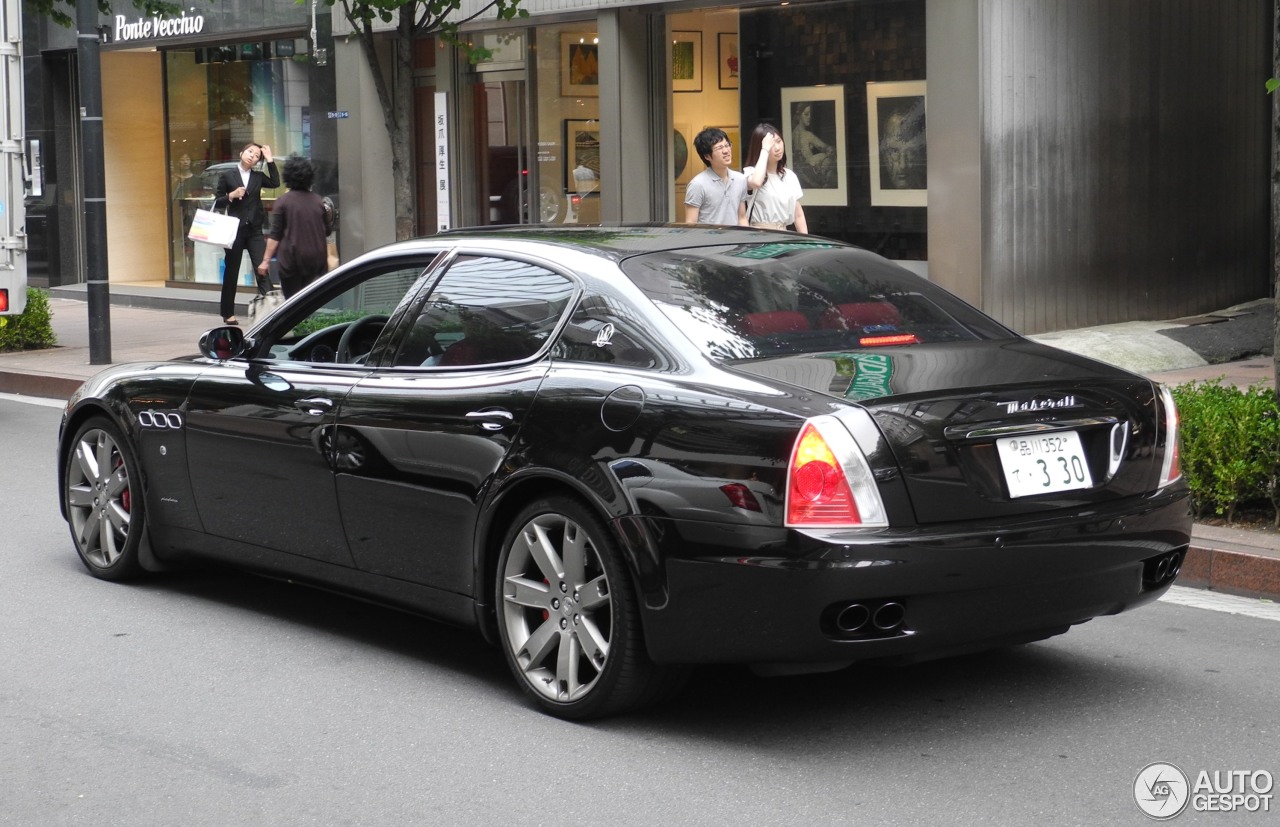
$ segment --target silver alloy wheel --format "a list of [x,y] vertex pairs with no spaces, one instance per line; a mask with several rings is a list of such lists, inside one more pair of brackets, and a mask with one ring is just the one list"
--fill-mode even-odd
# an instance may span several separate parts
[[102,568],[111,567],[125,553],[131,524],[132,498],[128,467],[124,455],[113,437],[104,430],[95,428],[84,431],[74,446],[65,481],[68,513],[74,538],[84,559],[92,565]]
[[613,611],[609,583],[589,532],[561,513],[545,513],[532,518],[513,539],[503,572],[501,621],[505,626],[505,640],[524,680],[537,694],[555,702],[571,702],[585,697],[597,683],[608,661],[613,628]]

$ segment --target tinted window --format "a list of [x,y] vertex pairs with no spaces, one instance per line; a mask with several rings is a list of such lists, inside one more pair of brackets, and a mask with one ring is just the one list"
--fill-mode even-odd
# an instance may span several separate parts
[[[364,362],[360,357],[370,353],[386,322],[413,293],[430,260],[371,268],[360,275],[354,285],[349,278],[329,289],[310,292],[306,304],[312,307],[277,339],[268,341],[269,354],[276,359],[312,362]],[[354,342],[349,336],[344,358],[340,358],[339,347],[343,334],[357,322],[359,326]]]
[[630,258],[621,263],[626,274],[706,353],[714,358],[733,359],[883,346],[1011,337],[1009,330],[929,282],[865,250],[817,242],[741,245],[663,252]]
[[430,294],[393,360],[396,366],[420,366],[461,367],[517,361],[535,355],[550,337],[573,295],[575,286],[567,278],[531,263],[491,257],[459,256],[448,268]]
[[572,315],[553,352],[556,358],[580,362],[601,363],[629,367],[652,369],[664,369],[669,363],[661,357],[662,349],[648,334],[641,322],[627,305],[615,298],[602,295],[588,295],[583,298]]

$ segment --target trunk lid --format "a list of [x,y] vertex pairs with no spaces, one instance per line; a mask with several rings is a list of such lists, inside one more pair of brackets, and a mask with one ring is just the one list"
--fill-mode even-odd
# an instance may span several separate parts
[[1099,362],[1019,338],[793,356],[737,363],[734,369],[859,404],[870,412],[892,447],[918,522],[931,523],[1020,516],[1061,509],[1081,509],[1154,490],[1158,484],[1163,453],[1164,411],[1151,380]]

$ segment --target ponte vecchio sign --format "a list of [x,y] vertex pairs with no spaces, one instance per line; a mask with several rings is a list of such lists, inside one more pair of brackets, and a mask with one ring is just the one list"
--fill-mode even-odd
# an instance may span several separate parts
[[206,21],[203,15],[188,15],[184,12],[177,18],[156,16],[149,18],[140,17],[131,21],[123,15],[117,15],[114,20],[112,41],[117,43],[141,40],[161,39],[169,37],[187,36],[202,33]]

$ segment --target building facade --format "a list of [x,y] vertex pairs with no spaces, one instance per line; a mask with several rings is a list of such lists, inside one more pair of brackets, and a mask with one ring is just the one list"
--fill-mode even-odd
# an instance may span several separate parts
[[[446,225],[681,220],[685,186],[704,167],[692,146],[697,131],[715,125],[732,137],[738,167],[757,123],[774,123],[786,137],[789,163],[801,180],[810,232],[871,248],[928,276],[1018,330],[1034,332],[1138,319],[1176,318],[1270,295],[1270,103],[1262,84],[1271,73],[1272,5],[1266,0],[848,0],[783,4],[653,3],[525,0],[531,17],[507,23],[479,18],[464,31],[492,54],[475,65],[433,40],[416,43],[413,75],[417,227],[424,234]],[[338,198],[343,258],[395,239],[390,146],[371,71],[346,23],[329,9],[263,1],[226,0],[162,25],[105,18],[102,52],[110,279],[215,285],[219,258],[184,242],[188,214],[206,193],[186,177],[234,160],[243,141],[270,143],[277,155],[308,154],[322,171],[316,189]],[[76,281],[75,139],[74,34],[28,24],[28,135],[43,142],[47,183],[31,229],[33,258],[42,255],[50,285]]]

